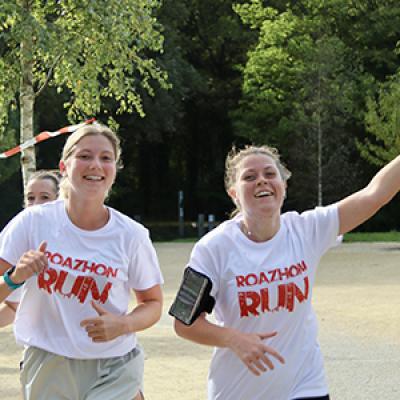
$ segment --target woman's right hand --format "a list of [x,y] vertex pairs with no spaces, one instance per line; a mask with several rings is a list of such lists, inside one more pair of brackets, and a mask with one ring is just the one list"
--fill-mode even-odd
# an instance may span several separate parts
[[284,358],[272,348],[268,346],[264,343],[264,340],[275,336],[278,332],[266,333],[247,333],[234,330],[231,335],[228,346],[242,361],[254,375],[258,376],[267,371],[274,369],[274,365],[271,359],[271,356],[283,364],[285,363]]
[[15,269],[10,277],[13,282],[17,284],[22,283],[33,275],[39,273],[48,266],[48,260],[45,254],[47,242],[43,241],[39,246],[37,250],[30,250],[24,253],[20,258],[17,264]]

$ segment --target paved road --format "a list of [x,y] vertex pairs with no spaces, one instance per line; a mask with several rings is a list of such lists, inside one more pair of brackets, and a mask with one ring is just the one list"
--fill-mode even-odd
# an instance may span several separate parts
[[[320,323],[320,342],[324,355],[331,396],[335,400],[400,400],[400,243],[343,244],[329,252],[322,260],[314,293],[314,304]],[[147,400],[202,400],[206,398],[206,378],[211,349],[191,344],[175,337],[171,327],[171,321],[166,312],[173,298],[180,281],[181,275],[191,249],[191,244],[160,243],[156,245],[165,278],[165,312],[159,324],[146,332],[140,334],[140,339],[146,350],[145,392]],[[17,368],[20,350],[14,343],[10,328],[0,331],[0,400],[20,400]]]

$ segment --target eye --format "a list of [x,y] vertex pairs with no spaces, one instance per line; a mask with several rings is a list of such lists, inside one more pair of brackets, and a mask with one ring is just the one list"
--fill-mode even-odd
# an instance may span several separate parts
[[114,158],[112,156],[108,155],[104,155],[103,157],[102,155],[102,160],[106,162],[113,162],[114,160]]
[[255,179],[255,175],[251,174],[246,174],[245,176],[244,174],[243,180],[247,181],[251,181]]

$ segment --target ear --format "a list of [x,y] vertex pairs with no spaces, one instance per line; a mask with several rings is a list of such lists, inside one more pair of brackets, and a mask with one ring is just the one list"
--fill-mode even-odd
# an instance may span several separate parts
[[234,187],[231,187],[228,191],[227,189],[227,193],[235,205],[235,206],[239,208],[240,206],[239,200],[237,196],[237,192]]
[[62,176],[64,176],[66,171],[66,167],[65,162],[61,160],[59,163],[59,169]]
[[227,193],[231,199],[235,202],[237,197],[237,195],[236,191],[232,186],[231,188],[227,190]]
[[287,181],[284,181],[284,199],[288,198],[287,197],[287,187],[288,189]]

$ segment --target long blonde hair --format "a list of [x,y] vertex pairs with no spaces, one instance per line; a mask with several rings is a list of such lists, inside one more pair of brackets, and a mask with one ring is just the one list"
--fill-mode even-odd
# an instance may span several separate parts
[[[121,158],[121,150],[120,141],[116,133],[106,126],[101,124],[96,123],[91,125],[87,125],[77,130],[69,136],[63,148],[61,159],[61,161],[66,162],[73,153],[77,144],[84,138],[90,136],[103,136],[109,140],[113,148],[116,164],[118,169],[122,169]],[[67,176],[63,175],[60,182],[60,198],[66,199],[69,197],[70,183]]]

